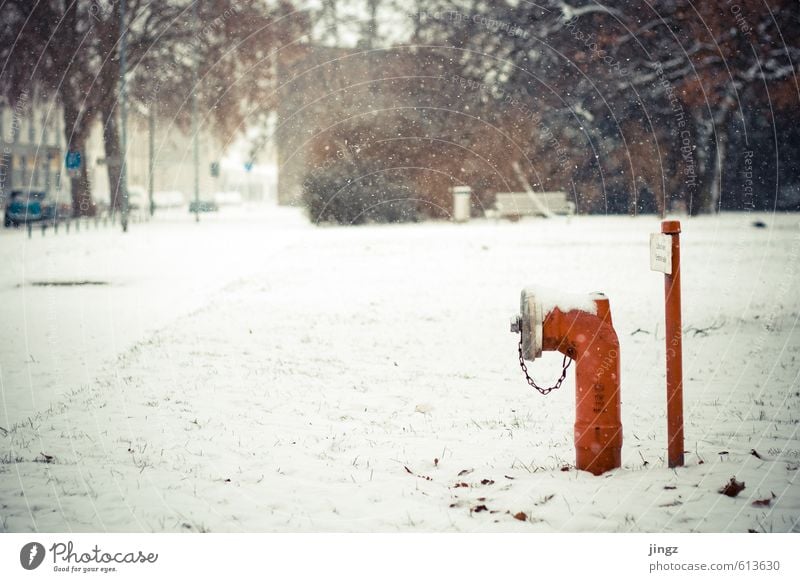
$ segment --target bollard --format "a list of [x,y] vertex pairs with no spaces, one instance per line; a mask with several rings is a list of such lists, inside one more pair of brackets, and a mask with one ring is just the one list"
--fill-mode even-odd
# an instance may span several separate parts
[[32,238],[32,225],[29,221],[26,225],[28,234],[28,238]]
[[[512,332],[521,333],[519,348],[521,364],[526,360],[534,360],[545,351],[558,351],[576,362],[576,379],[574,436],[576,452],[576,468],[598,475],[621,466],[622,429],[621,416],[619,342],[612,324],[609,300],[601,294],[594,294],[578,308],[563,308],[556,305],[545,307],[534,290],[523,290],[521,296],[521,314],[512,319]],[[545,395],[553,389],[539,389],[522,366],[529,383]],[[568,367],[568,362],[564,368],[564,374],[554,388],[559,387]]]
[[650,234],[650,269],[664,274],[665,316],[667,423],[667,459],[669,468],[684,466],[684,425],[682,355],[681,287],[680,250],[680,238],[681,226],[678,220],[664,220],[661,224],[661,232]]
[[684,429],[683,406],[682,358],[681,276],[680,269],[680,234],[681,230],[679,221],[662,221],[662,234],[669,235],[671,246],[671,272],[665,275],[665,304],[666,346],[667,415],[668,439],[668,467],[684,466]]
[[42,222],[41,227],[41,231],[43,238],[45,235],[46,227],[46,223],[44,222]]
[[471,212],[471,188],[468,186],[458,186],[452,188],[453,202],[453,221],[461,223],[469,221]]

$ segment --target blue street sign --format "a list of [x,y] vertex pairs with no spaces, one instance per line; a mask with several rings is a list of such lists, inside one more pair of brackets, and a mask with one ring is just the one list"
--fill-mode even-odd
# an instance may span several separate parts
[[67,170],[75,170],[80,169],[81,165],[81,155],[79,151],[68,151],[66,155],[65,163]]

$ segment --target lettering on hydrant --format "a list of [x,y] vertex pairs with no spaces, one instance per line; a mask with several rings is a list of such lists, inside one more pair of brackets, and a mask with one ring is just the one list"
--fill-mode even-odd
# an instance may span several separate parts
[[621,466],[622,426],[621,422],[619,342],[612,323],[608,298],[600,294],[593,294],[582,308],[564,308],[544,305],[534,290],[523,290],[521,296],[521,314],[512,320],[512,331],[521,333],[521,357],[532,362],[545,351],[558,351],[576,361],[576,416],[574,428],[577,468],[597,475]]

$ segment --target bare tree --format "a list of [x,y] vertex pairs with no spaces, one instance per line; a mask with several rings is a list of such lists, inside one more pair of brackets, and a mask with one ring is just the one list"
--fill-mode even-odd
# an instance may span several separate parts
[[588,196],[589,209],[636,212],[643,207],[638,195],[648,191],[662,211],[675,199],[685,200],[692,213],[719,209],[728,140],[733,131],[747,132],[748,109],[765,108],[767,115],[776,115],[788,105],[797,106],[796,64],[800,55],[800,33],[795,3],[788,0],[699,3],[683,0],[643,1],[633,0],[604,4],[588,0],[554,0],[536,3],[478,0],[434,0],[426,5],[427,18],[422,18],[421,42],[435,43],[452,56],[451,72],[473,82],[461,96],[478,108],[489,93],[503,94],[512,107],[494,105],[482,114],[513,120],[514,99],[542,120],[533,126],[529,142],[542,141],[542,127],[555,138],[549,156],[563,150],[569,159],[559,179],[563,187],[576,182]]
[[[188,117],[186,104],[193,90],[199,90],[207,124],[213,131],[241,131],[244,117],[262,99],[272,70],[268,63],[268,55],[282,45],[289,45],[307,24],[288,2],[282,1],[270,9],[264,3],[215,0],[198,4],[198,23],[192,20],[191,0],[166,0],[158,3],[130,0],[124,24],[120,22],[115,3],[98,0],[43,0],[33,3],[26,0],[8,0],[4,6],[4,26],[0,29],[5,67],[0,73],[0,90],[12,96],[24,87],[46,87],[63,106],[67,149],[80,152],[86,160],[86,142],[93,121],[102,121],[108,176],[112,194],[119,185],[122,156],[118,124],[119,41],[122,25],[127,29],[128,79],[132,101],[146,108],[157,99],[161,113],[171,115],[184,126]],[[88,178],[85,172],[71,181],[74,210],[79,216],[94,213]],[[192,87],[190,70],[195,60],[200,61],[200,87]]]

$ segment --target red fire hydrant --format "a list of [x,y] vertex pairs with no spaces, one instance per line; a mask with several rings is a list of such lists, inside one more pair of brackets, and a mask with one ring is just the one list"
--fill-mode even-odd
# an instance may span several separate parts
[[[520,361],[531,386],[538,387],[528,375],[524,360],[533,361],[545,351],[558,351],[576,362],[576,418],[574,427],[577,468],[597,475],[621,466],[622,427],[620,412],[620,379],[619,342],[612,323],[608,298],[601,294],[592,294],[582,301],[542,301],[542,292],[527,289],[522,291],[520,315],[512,319],[512,332],[521,333],[520,348]],[[550,389],[539,389],[545,395]]]

